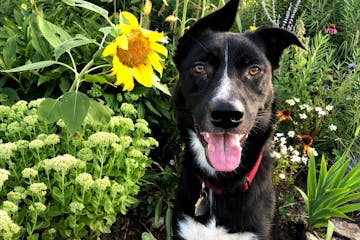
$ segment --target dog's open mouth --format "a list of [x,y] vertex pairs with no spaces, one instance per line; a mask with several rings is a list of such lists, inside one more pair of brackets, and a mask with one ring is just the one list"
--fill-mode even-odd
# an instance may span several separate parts
[[208,161],[211,165],[216,171],[229,172],[233,171],[240,165],[242,149],[247,137],[247,134],[227,133],[217,133],[203,132],[196,130],[197,134],[201,140],[206,151]]

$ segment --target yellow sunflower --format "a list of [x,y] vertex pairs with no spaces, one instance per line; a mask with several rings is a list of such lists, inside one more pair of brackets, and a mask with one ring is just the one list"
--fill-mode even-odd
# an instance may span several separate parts
[[162,63],[164,60],[162,56],[167,57],[168,52],[166,48],[158,42],[164,39],[163,33],[148,30],[140,27],[136,17],[132,14],[128,12],[122,12],[122,16],[127,20],[128,24],[120,24],[115,26],[123,32],[116,37],[115,41],[111,43],[104,49],[103,54],[104,57],[113,56],[112,64],[113,66],[111,76],[116,76],[116,80],[115,85],[123,85],[123,91],[131,91],[134,87],[134,78],[142,85],[146,87],[151,87],[153,83],[153,79],[157,79],[157,78],[153,70],[154,68],[162,77],[163,69]]

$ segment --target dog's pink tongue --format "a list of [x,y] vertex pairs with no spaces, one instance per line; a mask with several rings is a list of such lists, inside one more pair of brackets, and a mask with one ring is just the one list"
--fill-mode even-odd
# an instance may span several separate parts
[[212,166],[218,171],[225,171],[227,172],[235,170],[239,166],[241,159],[241,154],[242,148],[240,144],[240,136],[237,134],[209,134],[207,139],[208,145],[208,158]]

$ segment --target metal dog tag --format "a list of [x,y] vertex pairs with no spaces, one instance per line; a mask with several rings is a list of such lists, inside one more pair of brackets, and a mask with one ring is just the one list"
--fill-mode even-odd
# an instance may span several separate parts
[[205,215],[206,214],[209,212],[209,199],[207,195],[206,191],[202,190],[200,193],[200,197],[198,199],[195,204],[195,209],[194,213],[196,217]]

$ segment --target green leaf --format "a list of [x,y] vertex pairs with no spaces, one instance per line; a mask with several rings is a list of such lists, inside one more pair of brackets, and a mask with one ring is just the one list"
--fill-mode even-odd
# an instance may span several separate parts
[[108,14],[108,11],[96,5],[86,1],[82,0],[61,0],[65,3],[71,6],[81,7],[92,11],[97,13],[101,15],[106,18],[107,18]]
[[329,220],[328,223],[327,227],[326,240],[331,240],[332,238],[332,237],[334,230],[335,227],[333,223]]
[[73,48],[85,45],[92,43],[96,43],[96,40],[92,39],[89,39],[83,36],[77,36],[79,37],[72,38],[60,43],[55,49],[54,52],[56,61],[62,54],[63,54],[68,51],[69,51]]
[[173,216],[172,212],[172,208],[171,208],[168,203],[168,206],[165,217],[166,236],[166,240],[170,240],[172,239],[171,235],[172,237],[172,214]]
[[354,204],[350,204],[337,208],[337,210],[343,213],[347,213],[351,212],[358,211],[360,210],[360,203],[352,203]]
[[80,92],[69,92],[65,93],[60,101],[60,108],[61,114],[67,128],[70,133],[70,134],[74,134],[81,126],[82,123],[88,112],[89,107],[90,103],[88,96]]
[[160,118],[161,116],[161,115],[155,108],[150,101],[146,100],[144,100],[144,102],[146,106],[147,107],[148,107],[151,112],[159,116]]
[[97,75],[85,74],[84,79],[88,82],[104,84],[114,85],[105,78],[107,77]]
[[18,67],[10,69],[5,70],[1,70],[1,72],[17,72],[24,71],[35,70],[47,67],[55,64],[59,64],[59,62],[50,60],[46,60],[48,61],[42,61],[25,65]]
[[153,81],[153,86],[157,89],[166,94],[169,96],[171,96],[171,94],[167,85],[165,84],[163,84],[158,81]]
[[89,118],[89,121],[102,123],[107,124],[110,120],[110,118],[113,113],[113,112],[110,108],[95,100],[91,99],[90,100],[90,104],[88,113],[87,117]]
[[155,215],[154,222],[155,226],[159,227],[160,217],[161,217],[162,207],[163,197],[160,197],[158,201],[157,202],[155,209]]
[[31,32],[31,44],[36,51],[36,52],[40,53],[41,56],[45,58],[47,58],[48,55],[49,57],[49,46],[44,39],[41,38],[41,34],[39,30],[35,24],[31,24],[30,26]]
[[59,101],[55,99],[49,98],[45,98],[41,103],[39,106],[38,111],[38,115],[39,119],[44,121],[47,123],[53,123],[57,121],[61,118],[60,105]]
[[71,36],[64,30],[60,27],[46,20],[40,16],[38,16],[38,20],[39,28],[41,32],[45,38],[50,44],[52,47],[56,49],[61,43],[71,39]]
[[156,238],[149,232],[143,232],[141,236],[141,240],[156,240]]
[[315,159],[313,155],[312,154],[309,160],[309,165],[307,181],[307,192],[309,200],[309,212],[313,211],[312,210],[312,203],[313,201],[316,197],[316,182],[317,184],[316,177],[316,172]]
[[4,62],[7,67],[11,67],[13,63],[16,59],[17,44],[16,39],[17,41],[17,37],[16,35],[7,39],[7,40],[4,47],[3,45],[3,58]]

